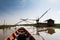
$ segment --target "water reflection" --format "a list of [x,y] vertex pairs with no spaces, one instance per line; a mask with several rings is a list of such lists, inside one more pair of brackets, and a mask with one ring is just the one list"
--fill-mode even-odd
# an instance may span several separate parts
[[55,33],[55,29],[50,27],[48,28],[38,28],[37,32],[38,32],[37,36],[38,34],[39,36],[39,32],[44,32],[44,31],[49,34],[54,34]]
[[[59,36],[60,32],[59,29],[60,31],[60,29],[49,28],[45,31],[39,32],[41,36],[38,36],[41,37],[42,36],[45,40],[60,40],[60,34]],[[12,28],[8,29],[10,28],[6,29],[0,29],[0,40],[4,40],[6,38],[16,30],[20,27],[14,28],[13,26]],[[36,28],[29,27],[25,27],[28,31],[29,29],[29,32],[33,34],[33,32],[37,31],[34,29]],[[53,35],[50,35],[51,34]]]
[[47,29],[48,32],[46,33],[53,34],[55,33],[55,29],[51,28],[47,28]]
[[14,32],[14,27],[13,29],[11,28],[6,28],[8,29],[4,28],[6,29],[0,29],[0,40],[4,40],[6,38],[11,34]]

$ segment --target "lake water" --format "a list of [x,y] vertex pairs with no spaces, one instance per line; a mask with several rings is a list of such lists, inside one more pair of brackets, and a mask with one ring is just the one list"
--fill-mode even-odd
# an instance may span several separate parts
[[[55,33],[51,34],[53,33],[50,34],[46,32],[48,31],[43,31],[39,32],[39,35],[36,35],[36,29],[34,26],[34,28],[32,27],[23,27],[27,29],[25,30],[29,30],[29,32],[33,35],[34,35],[36,36],[34,36],[36,40],[41,40],[39,39],[47,40],[60,40],[60,29],[56,28],[54,29],[55,31]],[[4,29],[0,29],[0,40],[4,40],[6,38],[10,36],[8,35],[10,35],[19,28],[21,27],[12,27],[10,28]],[[40,37],[41,38],[39,38],[39,37]]]

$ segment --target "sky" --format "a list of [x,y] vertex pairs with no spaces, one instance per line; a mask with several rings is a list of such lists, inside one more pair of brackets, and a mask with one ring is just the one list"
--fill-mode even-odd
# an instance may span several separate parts
[[33,19],[37,19],[38,17],[42,17],[41,16],[44,12],[50,8],[51,8],[47,13],[47,14],[43,16],[40,20],[40,22],[43,22],[48,19],[52,19],[55,20],[55,23],[60,23],[60,0],[0,0],[0,24],[4,24],[4,19],[5,21],[5,23],[8,24],[14,24],[19,21],[20,21],[21,18],[26,18]]

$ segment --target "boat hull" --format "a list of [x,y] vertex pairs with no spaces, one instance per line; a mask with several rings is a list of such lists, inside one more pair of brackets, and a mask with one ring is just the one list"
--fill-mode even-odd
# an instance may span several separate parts
[[18,30],[24,30],[25,31],[25,35],[26,33],[28,38],[29,36],[29,40],[35,40],[35,38],[24,28],[22,27],[20,28],[13,33],[7,38],[4,40],[15,40],[16,36],[17,35],[18,35],[20,31]]

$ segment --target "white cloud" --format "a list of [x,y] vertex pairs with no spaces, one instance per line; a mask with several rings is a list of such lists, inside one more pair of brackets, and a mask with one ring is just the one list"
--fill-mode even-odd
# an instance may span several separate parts
[[60,0],[48,0],[48,2],[52,3],[56,3],[60,1]]
[[55,15],[53,15],[55,22],[56,23],[60,23],[60,10],[57,10],[52,13]]

